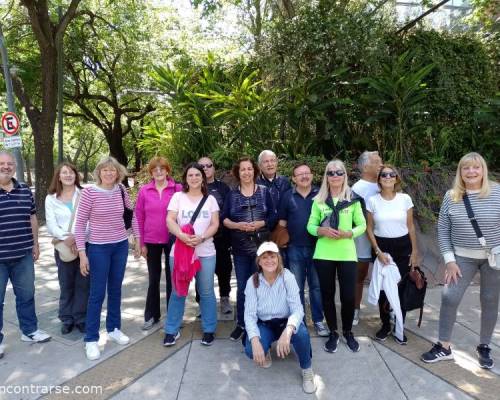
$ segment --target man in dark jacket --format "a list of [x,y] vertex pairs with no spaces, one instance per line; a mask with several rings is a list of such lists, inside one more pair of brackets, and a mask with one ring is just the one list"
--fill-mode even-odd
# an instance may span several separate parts
[[275,209],[276,211],[278,208],[280,199],[285,192],[291,188],[288,178],[277,174],[278,162],[276,154],[270,150],[263,150],[258,157],[258,163],[261,173],[257,180],[257,184],[266,186],[270,192]]

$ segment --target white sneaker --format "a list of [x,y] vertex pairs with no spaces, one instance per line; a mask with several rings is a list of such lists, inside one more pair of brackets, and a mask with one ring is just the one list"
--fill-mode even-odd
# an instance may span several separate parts
[[231,314],[233,311],[233,309],[231,305],[229,297],[221,297],[220,301],[220,305],[221,313],[224,314]]
[[98,342],[94,341],[92,342],[86,342],[85,344],[86,358],[90,360],[96,360],[100,358],[100,351],[98,346]]
[[5,350],[5,346],[2,344],[0,344],[0,359],[3,358]]
[[108,332],[108,337],[115,342],[121,345],[124,345],[128,344],[130,340],[129,337],[124,334],[117,328],[115,328],[113,332]]
[[314,325],[315,330],[318,336],[323,337],[327,337],[330,335],[330,331],[329,330],[322,321],[318,322],[315,322]]
[[314,373],[311,367],[306,369],[302,369],[303,385],[303,391],[306,393],[311,394],[315,392],[316,390],[316,386],[314,380]]
[[51,336],[42,330],[39,329],[27,335],[22,334],[21,340],[25,342],[31,342],[36,343],[34,342],[42,343],[47,342],[51,340]]
[[359,309],[355,309],[354,314],[353,322],[352,324],[353,326],[357,326],[359,323],[359,315],[360,311]]

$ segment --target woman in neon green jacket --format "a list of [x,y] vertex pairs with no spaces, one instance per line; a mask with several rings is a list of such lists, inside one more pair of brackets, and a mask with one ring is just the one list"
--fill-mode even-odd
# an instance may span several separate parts
[[366,230],[366,224],[359,198],[353,198],[351,190],[348,184],[347,172],[343,162],[339,160],[332,160],[327,164],[321,188],[313,203],[307,229],[310,234],[318,237],[313,259],[319,277],[324,311],[331,334],[324,347],[325,351],[332,353],[336,352],[339,339],[335,303],[335,280],[338,273],[340,295],[343,336],[349,349],[354,352],[359,351],[359,344],[355,339],[351,331],[355,305],[356,267],[357,257],[354,238],[360,236]]

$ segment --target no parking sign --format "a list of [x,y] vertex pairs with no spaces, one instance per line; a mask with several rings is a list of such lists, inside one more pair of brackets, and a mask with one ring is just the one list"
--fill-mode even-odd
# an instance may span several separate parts
[[1,124],[2,130],[6,136],[3,139],[3,143],[5,148],[10,148],[21,147],[22,143],[21,138],[19,134],[20,122],[18,117],[15,113],[11,112],[7,112],[2,115]]

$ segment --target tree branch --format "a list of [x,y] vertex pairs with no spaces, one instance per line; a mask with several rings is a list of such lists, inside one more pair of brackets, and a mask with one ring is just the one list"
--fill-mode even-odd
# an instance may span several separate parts
[[58,26],[57,26],[55,38],[56,42],[57,43],[61,36],[63,36],[65,32],[68,25],[75,16],[76,12],[77,9],[81,0],[72,0],[67,10],[63,16]]
[[425,12],[418,17],[411,21],[396,32],[396,36],[397,35],[406,31],[407,31],[417,24],[417,23],[428,15],[432,13],[442,6],[449,2],[451,0],[443,0],[430,8],[430,9]]

